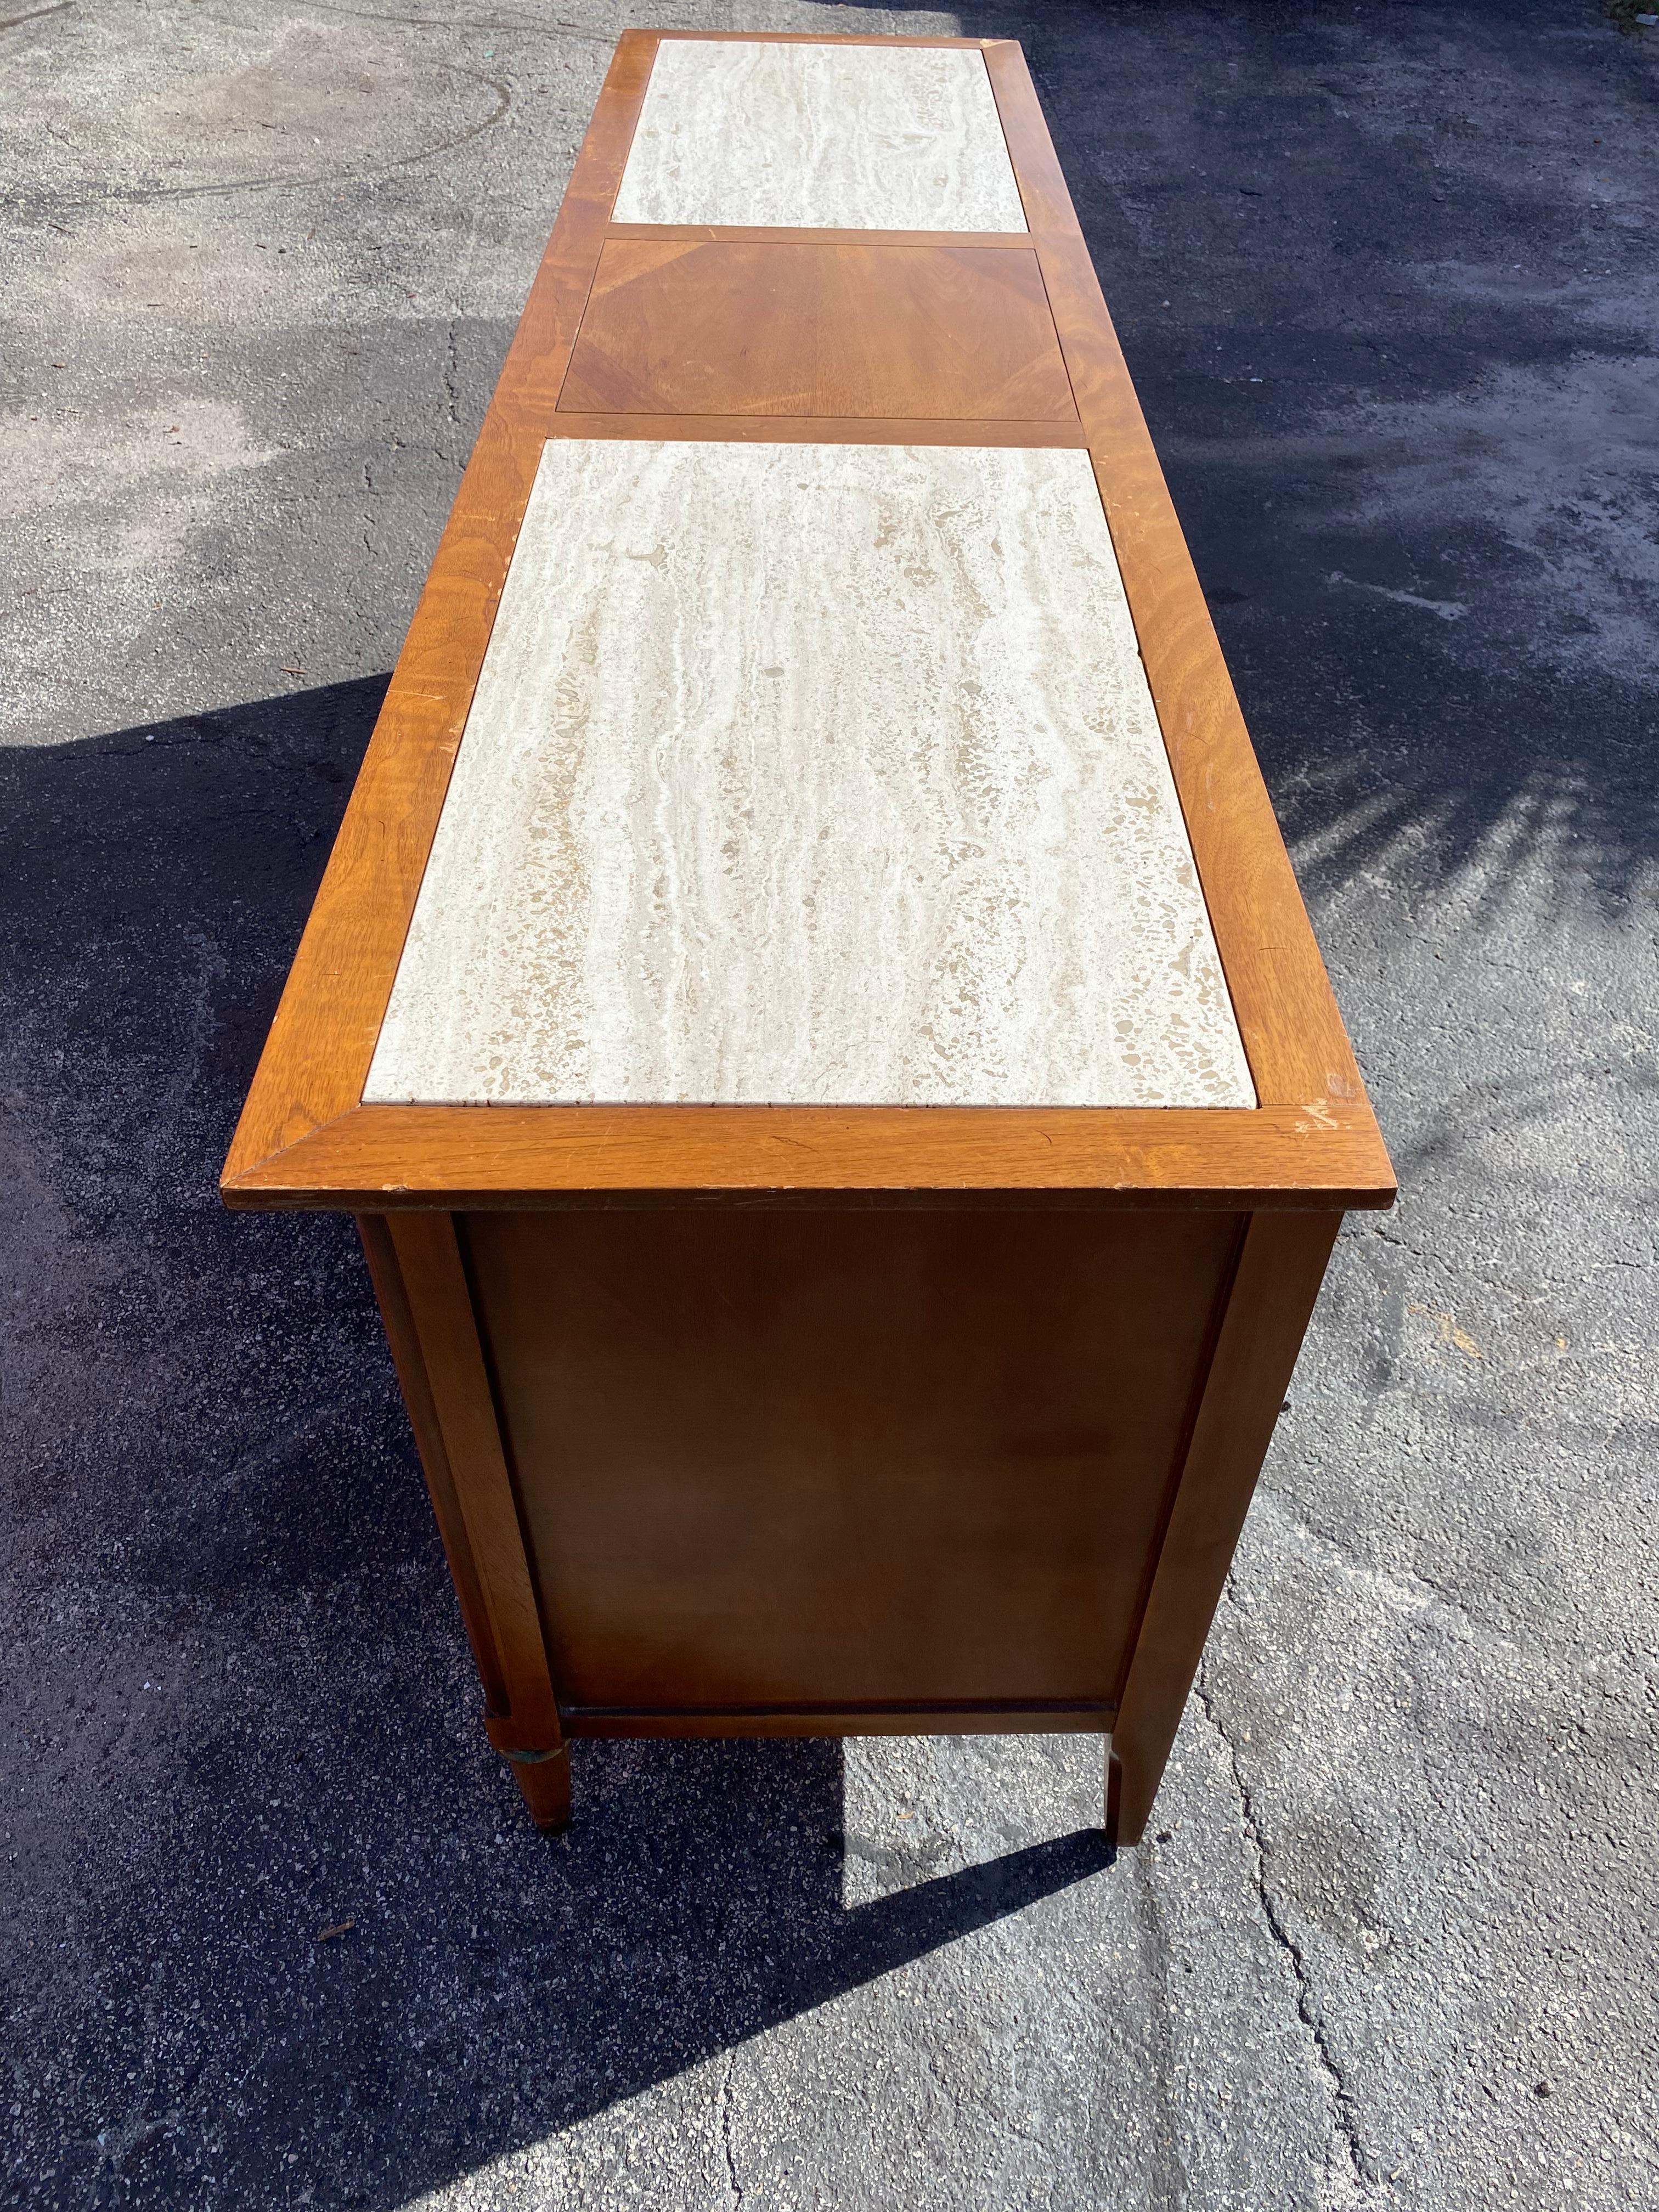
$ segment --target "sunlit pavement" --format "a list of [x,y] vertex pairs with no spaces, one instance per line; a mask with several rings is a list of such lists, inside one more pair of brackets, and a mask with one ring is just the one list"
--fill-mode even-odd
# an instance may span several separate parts
[[234,0],[76,0],[0,27],[6,178],[3,867],[4,1690],[1,1698],[9,2203],[44,2207],[1193,2208],[1650,2205],[1656,2179],[1655,1564],[1656,674],[1654,122],[1659,33],[1625,36],[1587,4],[1092,4],[957,15],[720,4],[662,21],[1013,33],[1024,40],[1403,1183],[1401,1208],[1344,1236],[1147,1844],[1113,1863],[1094,1838],[1100,1747],[1092,1741],[579,1746],[568,1841],[538,1840],[483,1734],[459,1620],[348,1223],[224,1215],[216,1168],[392,663],[622,22],[587,0],[368,9]]

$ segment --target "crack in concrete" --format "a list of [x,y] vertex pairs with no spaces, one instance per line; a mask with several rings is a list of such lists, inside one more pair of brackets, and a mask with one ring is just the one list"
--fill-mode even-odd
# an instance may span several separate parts
[[[447,334],[446,364],[443,377],[447,422],[453,428],[459,428],[457,319],[452,318],[448,322]],[[443,457],[453,460],[453,455]]]
[[[1285,1539],[1305,1557],[1311,1554],[1321,1568],[1332,1568],[1406,1621],[1433,1627],[1457,1646],[1475,1651],[1486,1663],[1500,1662],[1511,1678],[1527,1681],[1536,1692],[1550,1683],[1595,1672],[1605,1662],[1601,1652],[1582,1653],[1576,1645],[1551,1650],[1540,1657],[1538,1645],[1508,1635],[1470,1610],[1452,1592],[1401,1565],[1389,1567],[1365,1558],[1339,1530],[1315,1525],[1301,1502],[1288,1492],[1261,1492],[1251,1510],[1258,1518],[1275,1521]],[[1228,1589],[1243,1620],[1251,1620],[1252,1607],[1234,1595],[1231,1583]]]
[[[139,206],[150,203],[219,197],[245,191],[338,185],[390,176],[459,149],[499,124],[514,106],[510,91],[504,82],[453,62],[437,61],[434,65],[483,85],[496,96],[496,105],[489,115],[453,136],[392,161],[359,168],[349,167],[293,174],[271,173],[214,183],[176,186],[106,185],[92,197],[84,196],[60,203],[58,211],[101,210],[116,204]],[[46,204],[42,195],[32,195],[30,212]],[[0,24],[0,30],[15,25]]]
[[1236,1747],[1216,1709],[1204,1671],[1201,1668],[1194,1691],[1204,1716],[1225,1750],[1243,1814],[1245,1838],[1250,1848],[1255,1885],[1265,1923],[1288,1961],[1295,1984],[1298,2016],[1307,2030],[1328,2087],[1334,2122],[1334,2136],[1341,2145],[1352,2185],[1356,2191],[1367,2193],[1379,2178],[1379,2168],[1362,2143],[1352,2097],[1344,2071],[1328,2040],[1314,1997],[1312,1978],[1306,1958],[1273,1897],[1268,1881],[1267,1860],[1251,1791]]
[[[1524,1308],[1546,1303],[1541,1294],[1528,1295],[1515,1279],[1482,1267],[1462,1253],[1455,1259],[1422,1248],[1393,1229],[1370,1224],[1363,1231],[1390,1248],[1406,1253],[1425,1267],[1435,1269],[1449,1279],[1459,1284],[1476,1279]],[[1565,1293],[1574,1289],[1583,1278],[1569,1279],[1550,1275],[1545,1268],[1532,1267],[1532,1276],[1551,1291]]]
[[[1286,1489],[1263,1490],[1256,1510],[1261,1517],[1274,1517],[1287,1532],[1317,1554],[1322,1565],[1331,1565],[1403,1616],[1422,1618],[1442,1613],[1460,1637],[1489,1638],[1492,1633],[1451,1592],[1403,1565],[1389,1566],[1366,1557],[1340,1529],[1316,1524],[1305,1503]],[[1516,1657],[1524,1656],[1522,1646],[1508,1647]],[[1249,1616],[1248,1602],[1240,1607]]]
[[719,2099],[719,2121],[728,2185],[733,2205],[741,2208],[744,2200],[744,2192],[737,2172],[731,2124],[731,2103],[736,2066],[736,2051],[728,2053]]
[[448,32],[496,31],[537,36],[570,37],[609,48],[613,42],[610,30],[599,31],[557,19],[539,23],[520,17],[428,17],[352,8],[343,4],[343,0],[315,0],[326,12],[362,21]]
[[145,1148],[152,1161],[158,1164],[176,1152],[176,1119],[183,1109],[198,1079],[215,1026],[213,997],[215,986],[226,974],[226,960],[218,947],[199,927],[185,932],[185,941],[195,956],[185,1036],[175,1055],[174,1073],[153,1109],[149,1137]]
[[1176,2043],[1170,2008],[1171,1946],[1149,1855],[1135,1854],[1136,1911],[1143,1950],[1154,1986],[1161,1992],[1162,2001],[1148,2008],[1148,2021],[1157,2056],[1154,2075],[1160,2094],[1161,2123],[1152,2137],[1147,2212],[1181,2212],[1186,2203],[1185,2179],[1180,2149],[1180,2113],[1176,2091],[1177,2069]]
[[74,0],[55,0],[55,4],[40,7],[19,15],[0,21],[0,31],[4,31],[44,17],[67,12]]

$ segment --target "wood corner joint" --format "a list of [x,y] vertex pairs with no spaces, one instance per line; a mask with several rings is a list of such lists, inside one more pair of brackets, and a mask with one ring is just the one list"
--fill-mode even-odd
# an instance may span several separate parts
[[232,1171],[228,1164],[217,1184],[222,1199],[243,1192],[262,1191],[269,1186],[261,1179],[265,1170],[311,1143],[315,1138],[348,1121],[361,1109],[361,1099],[343,1111],[314,1125],[300,1136],[279,1144],[268,1152]]

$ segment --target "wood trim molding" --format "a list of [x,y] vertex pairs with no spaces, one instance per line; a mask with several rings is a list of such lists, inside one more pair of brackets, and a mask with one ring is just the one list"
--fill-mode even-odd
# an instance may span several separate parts
[[450,1204],[459,1210],[568,1204],[734,1202],[798,1196],[803,1203],[1176,1204],[1231,1208],[1385,1206],[1394,1197],[1393,1173],[1369,1112],[1317,1106],[1287,1109],[665,1107],[361,1107],[223,1186],[225,1202],[236,1207],[339,1206],[378,1212]]
[[447,1560],[485,1696],[486,1716],[497,1718],[509,1712],[510,1701],[492,1623],[431,1391],[392,1234],[384,1216],[360,1213],[357,1226]]

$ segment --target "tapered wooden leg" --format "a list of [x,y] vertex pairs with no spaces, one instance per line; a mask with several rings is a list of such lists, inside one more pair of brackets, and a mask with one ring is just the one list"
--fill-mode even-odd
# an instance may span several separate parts
[[1104,1829],[1108,1841],[1115,1848],[1131,1848],[1141,1840],[1160,1775],[1143,1776],[1127,1769],[1123,1760],[1109,1743],[1104,1766]]
[[556,1832],[568,1826],[572,1814],[568,1750],[562,1747],[549,1755],[532,1760],[509,1755],[509,1764],[536,1825],[543,1832]]

